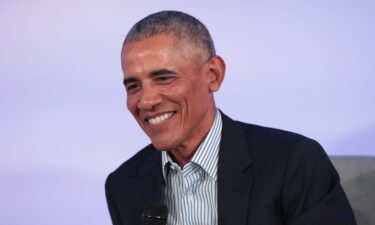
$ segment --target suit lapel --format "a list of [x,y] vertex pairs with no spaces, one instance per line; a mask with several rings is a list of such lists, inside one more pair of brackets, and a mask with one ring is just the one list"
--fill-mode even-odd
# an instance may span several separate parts
[[142,165],[139,170],[139,176],[138,182],[135,182],[133,186],[133,191],[134,197],[137,199],[135,208],[136,207],[143,210],[144,206],[147,202],[161,202],[162,198],[162,189],[163,183],[161,165],[161,153],[155,149],[150,144],[149,150],[151,152],[149,157],[145,161]]
[[222,113],[223,123],[222,137],[220,145],[218,169],[218,209],[219,225],[243,225],[247,224],[247,220],[251,190],[253,179],[251,167],[251,159],[249,149],[247,144],[244,130],[239,124]]

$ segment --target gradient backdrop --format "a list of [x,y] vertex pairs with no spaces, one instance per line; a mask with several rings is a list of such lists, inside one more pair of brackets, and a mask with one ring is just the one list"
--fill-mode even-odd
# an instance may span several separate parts
[[227,75],[221,90],[216,96],[217,104],[225,113],[238,120],[294,131],[318,140],[330,155],[375,155],[375,77],[375,2],[370,0],[264,1],[136,1],[114,0],[105,1],[85,0],[0,0],[0,225],[110,225],[104,194],[104,182],[107,174],[149,142],[125,107],[125,92],[121,82],[120,51],[123,39],[132,24],[150,13],[165,9],[176,9],[191,13],[207,25],[215,41],[218,53],[227,61]]

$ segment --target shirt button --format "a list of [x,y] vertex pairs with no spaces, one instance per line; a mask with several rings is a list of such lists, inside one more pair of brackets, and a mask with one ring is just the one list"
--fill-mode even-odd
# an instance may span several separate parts
[[193,200],[193,193],[191,192],[187,192],[186,195],[189,200]]

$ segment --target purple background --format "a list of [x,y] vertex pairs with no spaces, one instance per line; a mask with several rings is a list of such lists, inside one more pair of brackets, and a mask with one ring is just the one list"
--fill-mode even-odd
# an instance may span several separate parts
[[135,1],[113,0],[106,1],[72,0],[61,1],[51,0],[0,0],[0,225],[73,225],[82,224],[99,225],[110,224],[104,196],[104,182],[107,174],[149,142],[126,109],[120,62],[120,49],[125,35],[133,23],[150,13],[164,9],[176,9],[191,13],[207,25],[215,41],[218,53],[227,61],[226,81],[216,96],[217,104],[225,113],[239,120],[298,132],[318,140],[329,154],[352,155],[375,155],[375,92],[374,88],[375,80],[375,2],[370,0],[318,1],[222,1]]

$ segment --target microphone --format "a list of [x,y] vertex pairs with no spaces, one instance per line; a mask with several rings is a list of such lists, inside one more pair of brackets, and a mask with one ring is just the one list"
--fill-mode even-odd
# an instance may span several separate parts
[[159,203],[152,202],[148,202],[144,207],[143,213],[142,216],[142,225],[166,225],[167,223],[168,209],[166,205]]

